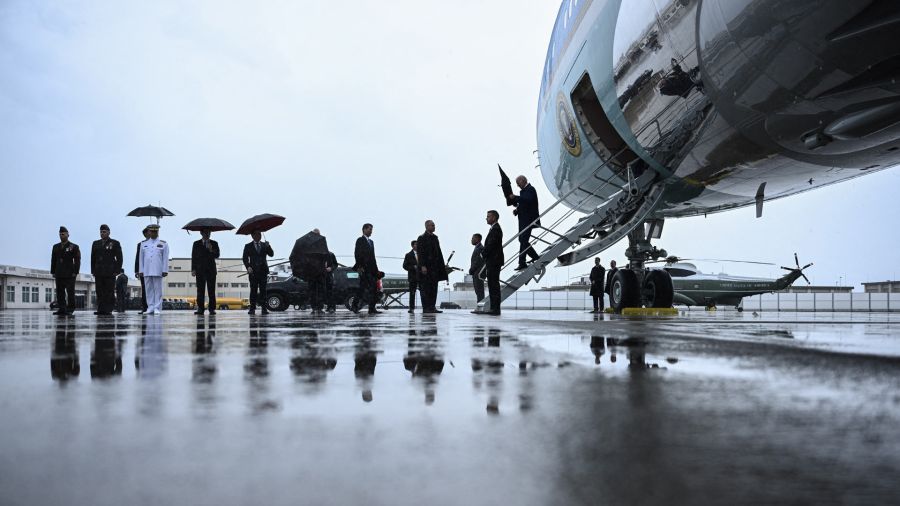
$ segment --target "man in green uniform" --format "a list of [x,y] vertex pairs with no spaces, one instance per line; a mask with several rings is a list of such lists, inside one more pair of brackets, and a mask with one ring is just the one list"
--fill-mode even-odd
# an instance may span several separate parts
[[58,310],[54,314],[62,316],[74,314],[75,305],[75,280],[80,270],[81,254],[78,245],[70,242],[68,230],[62,225],[59,230],[60,243],[53,245],[51,259],[51,274],[56,282],[57,306]]

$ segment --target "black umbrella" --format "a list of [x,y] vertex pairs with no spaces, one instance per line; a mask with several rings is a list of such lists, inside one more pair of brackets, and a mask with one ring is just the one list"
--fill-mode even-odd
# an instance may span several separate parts
[[264,232],[281,225],[284,221],[286,217],[272,214],[260,214],[247,219],[241,225],[236,232],[236,234],[247,235],[254,231]]
[[182,227],[184,230],[193,231],[199,231],[208,230],[212,232],[217,231],[231,230],[235,228],[232,224],[224,220],[216,218],[200,218],[193,220]]
[[325,274],[325,263],[329,252],[326,238],[323,236],[314,232],[310,232],[296,240],[290,256],[290,262],[292,270],[296,276],[298,275],[305,279],[316,278]]
[[174,213],[163,207],[148,205],[146,206],[136,208],[127,214],[127,216],[142,217],[148,216],[157,218],[157,223],[159,222],[159,218],[167,216],[174,216]]
[[514,202],[508,197],[513,194],[512,192],[512,186],[511,181],[498,163],[498,168],[500,173],[501,179],[501,187],[503,194],[505,200],[508,206],[514,205]]

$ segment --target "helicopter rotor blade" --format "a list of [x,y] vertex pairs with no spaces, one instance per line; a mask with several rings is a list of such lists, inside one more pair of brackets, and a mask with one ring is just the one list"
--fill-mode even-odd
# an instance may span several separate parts
[[797,269],[781,266],[780,268],[784,270],[791,271],[793,271]]
[[806,275],[801,272],[801,275],[807,283],[808,285],[812,285],[811,284],[809,280],[806,276]]
[[795,251],[794,255],[796,267],[799,269],[800,267],[797,253]]
[[803,268],[802,266],[801,271],[804,270],[809,267],[813,265],[813,263],[808,263],[810,264],[806,264]]

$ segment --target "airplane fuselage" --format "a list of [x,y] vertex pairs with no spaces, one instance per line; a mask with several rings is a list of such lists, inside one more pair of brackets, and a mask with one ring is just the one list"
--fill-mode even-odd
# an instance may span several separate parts
[[629,170],[636,175],[652,169],[666,188],[653,217],[660,218],[705,214],[753,204],[759,198],[770,200],[846,180],[900,163],[900,38],[893,35],[900,24],[900,3],[894,1],[796,0],[565,0],[558,14],[546,60],[537,114],[538,150],[543,178],[548,188],[573,208],[588,212],[627,187]]

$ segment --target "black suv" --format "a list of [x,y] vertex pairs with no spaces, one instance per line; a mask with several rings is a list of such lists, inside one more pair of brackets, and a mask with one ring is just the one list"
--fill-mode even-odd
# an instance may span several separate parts
[[[270,311],[283,311],[292,306],[299,308],[307,307],[310,302],[307,282],[301,278],[291,276],[285,280],[267,283],[267,297],[264,302]],[[349,309],[358,297],[359,291],[359,274],[348,267],[338,267],[334,273],[334,285],[332,293],[333,304],[337,305],[342,304]]]

